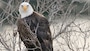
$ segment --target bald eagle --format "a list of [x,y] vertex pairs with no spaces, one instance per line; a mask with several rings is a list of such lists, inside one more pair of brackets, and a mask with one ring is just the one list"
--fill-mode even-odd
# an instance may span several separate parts
[[[42,50],[41,51],[53,51],[52,40],[51,34],[49,26],[49,23],[47,19],[42,15],[34,11],[31,5],[27,2],[22,2],[24,3],[21,3],[19,8],[19,12],[21,16],[21,18],[19,19],[17,24],[19,35],[24,44],[25,44],[26,48],[30,48],[31,50],[27,50],[29,51],[33,51],[32,50],[33,47],[35,49],[33,43],[35,41],[32,42],[28,40],[31,40],[31,37],[33,38],[33,35],[35,35],[36,35],[36,37],[40,43],[40,45],[38,46],[40,46]],[[32,37],[30,34],[32,32],[33,33]],[[41,50],[36,49],[38,50],[36,50],[34,51],[39,51]],[[37,43],[36,44],[38,47]]]

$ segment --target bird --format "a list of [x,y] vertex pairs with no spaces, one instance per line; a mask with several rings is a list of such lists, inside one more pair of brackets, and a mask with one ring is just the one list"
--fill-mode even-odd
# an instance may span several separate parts
[[[30,37],[30,32],[32,32],[34,36],[35,34],[36,36],[36,37],[38,40],[40,44],[42,50],[41,51],[53,51],[53,43],[51,33],[50,26],[48,21],[45,16],[35,11],[34,10],[32,6],[30,6],[32,5],[27,2],[22,2],[19,7],[19,12],[21,16],[20,20],[19,18],[18,21],[17,25],[20,39],[22,40],[26,47],[26,48],[30,48],[33,49],[31,48],[35,46],[31,45],[34,43],[32,41],[32,43],[28,41],[25,41],[26,38],[28,40],[29,39],[30,41],[31,36],[33,38],[31,35]],[[40,51],[41,50],[34,50],[36,51]],[[27,51],[31,51],[33,50],[29,50]]]

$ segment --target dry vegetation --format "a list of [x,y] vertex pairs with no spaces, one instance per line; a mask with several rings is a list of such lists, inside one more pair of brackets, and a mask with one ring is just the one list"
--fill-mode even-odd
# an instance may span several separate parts
[[[90,3],[87,2],[89,1],[84,1],[83,6],[82,5],[81,9],[77,9],[78,7],[78,3],[80,6],[80,3],[79,2],[75,2],[75,0],[71,0],[71,2],[69,2],[66,0],[36,0],[37,5],[33,5],[33,6],[35,10],[36,11],[40,13],[46,15],[44,16],[48,17],[48,21],[49,19],[52,34],[53,40],[54,51],[90,51],[90,41],[89,43],[90,37],[90,20],[89,20],[90,18],[88,17],[90,14],[89,15],[90,9],[89,10],[90,6],[89,8],[90,4]],[[19,19],[20,17],[20,16],[18,12],[18,10],[19,4],[23,1],[21,0],[9,0],[3,1],[5,0],[0,0],[0,31],[1,29],[0,36],[0,51],[25,51],[25,47],[21,41],[20,40],[18,36],[19,36],[17,30],[16,25],[18,17]],[[85,12],[86,12],[87,10],[87,14],[81,14]],[[25,0],[28,1],[29,3],[29,0]],[[78,10],[80,11],[77,11]],[[5,25],[7,26],[4,26]]]

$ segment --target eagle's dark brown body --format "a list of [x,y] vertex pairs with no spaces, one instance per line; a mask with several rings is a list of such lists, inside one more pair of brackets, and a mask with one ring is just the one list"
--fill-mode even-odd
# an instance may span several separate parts
[[[32,37],[34,36],[30,35],[30,31],[31,29],[31,33],[32,32],[36,35],[38,40],[39,40],[40,44],[40,45],[37,44],[37,46],[39,46],[41,45],[42,49],[42,51],[53,51],[52,40],[51,34],[49,26],[49,23],[46,18],[41,15],[37,14],[39,13],[33,12],[33,14],[22,19],[19,19],[18,21],[18,25],[17,23],[18,27],[18,31],[21,39],[24,43],[27,49],[28,48],[32,48],[35,46],[31,45],[34,43],[30,42],[24,40],[26,39],[30,39],[31,37],[34,38]],[[26,25],[27,23],[28,28],[24,25]],[[39,51],[41,50],[37,50],[35,51]],[[28,29],[29,29],[28,31],[27,29]],[[28,51],[29,51],[29,50],[28,49]],[[32,50],[31,49],[31,51],[32,51]]]

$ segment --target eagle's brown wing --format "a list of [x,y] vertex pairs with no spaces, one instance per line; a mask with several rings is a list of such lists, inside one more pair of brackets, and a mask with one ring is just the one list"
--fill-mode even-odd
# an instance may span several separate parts
[[39,21],[39,26],[37,30],[37,37],[40,43],[41,43],[41,48],[42,46],[43,51],[53,51],[52,40],[51,34],[49,26],[49,23],[47,19],[43,17],[41,17]]
[[36,36],[29,28],[29,27],[24,20],[25,19],[19,19],[17,25],[20,38],[22,40],[26,47],[26,48],[30,49],[27,51],[31,50],[40,51],[42,51],[41,46]]

